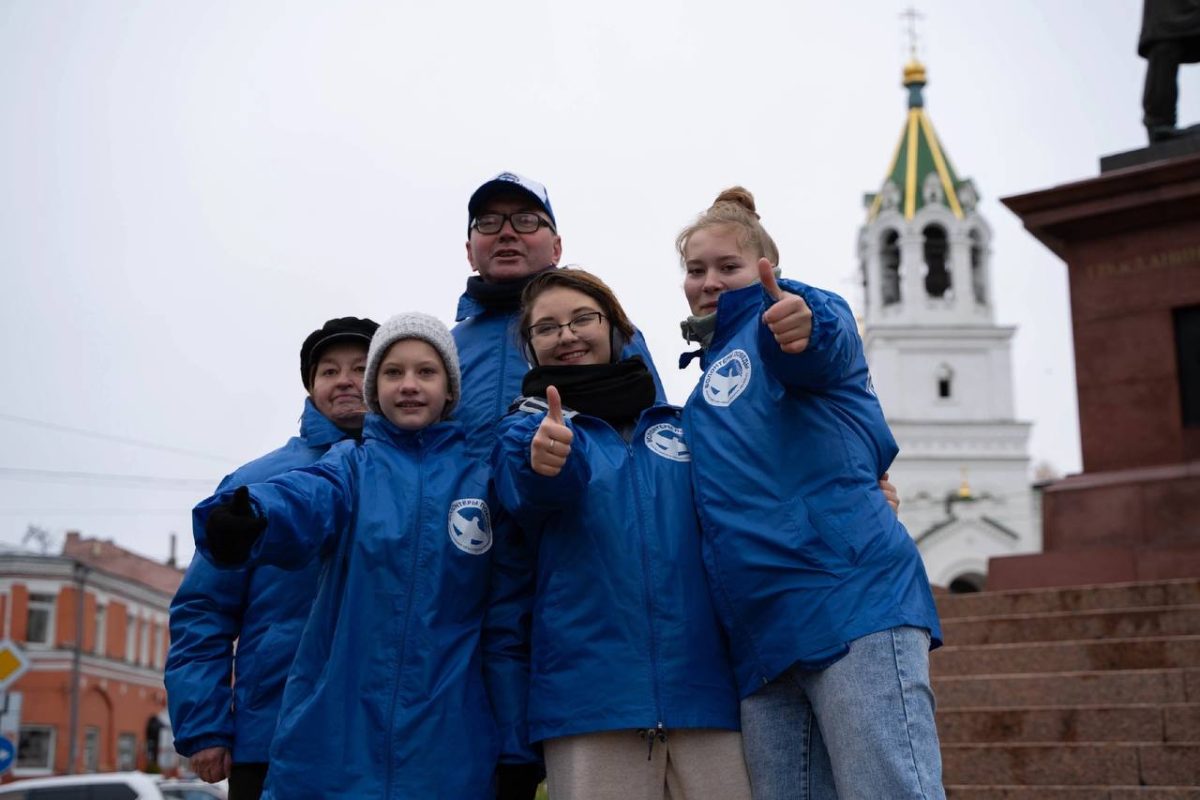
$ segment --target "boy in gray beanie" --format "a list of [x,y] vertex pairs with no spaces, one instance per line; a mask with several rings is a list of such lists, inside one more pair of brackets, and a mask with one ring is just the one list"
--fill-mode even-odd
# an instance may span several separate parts
[[[377,329],[369,348],[363,391],[368,405],[361,444],[341,443],[314,465],[220,493],[198,505],[193,513],[197,552],[219,567],[264,564],[293,569],[320,558],[321,584],[285,690],[273,747],[265,800],[360,796],[386,798],[441,796],[465,800],[494,800],[497,764],[537,762],[528,742],[524,699],[528,690],[528,654],[517,644],[532,597],[524,551],[512,541],[513,525],[493,497],[488,466],[469,457],[460,423],[448,420],[462,386],[453,338],[443,323],[423,313],[404,313],[391,318]],[[335,765],[328,761],[328,742],[388,742],[386,759],[370,748],[339,748]]]
[[[364,396],[369,409],[403,428],[421,427],[434,421],[448,419],[460,396],[461,378],[457,349],[448,328],[437,318],[419,312],[406,312],[391,317],[377,329],[370,343],[364,382]],[[438,413],[429,415],[431,419],[405,412],[405,406],[396,404],[424,402],[415,400],[409,396],[436,389],[429,380],[422,381],[421,364],[428,370],[431,355],[439,357],[446,387],[429,399],[432,403],[440,399],[443,405]],[[402,385],[406,379],[411,381],[409,386]],[[381,367],[385,374],[380,381]],[[425,378],[435,377],[425,373]]]

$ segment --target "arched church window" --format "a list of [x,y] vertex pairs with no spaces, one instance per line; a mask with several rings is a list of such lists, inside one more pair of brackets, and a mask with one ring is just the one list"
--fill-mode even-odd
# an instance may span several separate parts
[[985,581],[985,577],[977,573],[965,573],[951,580],[948,587],[949,591],[953,594],[972,593],[982,591]]
[[893,230],[887,230],[882,237],[880,258],[881,266],[881,278],[882,302],[884,306],[895,304],[901,301],[899,234]]
[[925,204],[930,205],[945,205],[944,193],[940,178],[936,173],[931,173],[927,175],[923,185],[922,193]]
[[969,234],[970,242],[970,256],[972,284],[974,299],[977,304],[986,304],[986,277],[984,268],[985,250],[981,235],[978,230],[972,229]]
[[949,399],[952,395],[953,370],[948,364],[941,364],[938,368],[936,375],[937,389],[937,396],[941,399]]
[[940,298],[946,295],[951,286],[951,277],[947,267],[948,244],[946,231],[939,225],[928,225],[924,231],[924,257],[927,269],[925,279],[925,286],[927,293],[930,297]]

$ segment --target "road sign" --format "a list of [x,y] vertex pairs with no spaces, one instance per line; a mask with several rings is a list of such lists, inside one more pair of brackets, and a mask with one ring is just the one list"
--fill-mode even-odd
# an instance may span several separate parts
[[16,749],[11,741],[7,738],[0,737],[0,774],[6,772],[10,769],[14,762]]
[[9,639],[0,640],[0,691],[6,690],[29,668],[29,660],[18,646]]

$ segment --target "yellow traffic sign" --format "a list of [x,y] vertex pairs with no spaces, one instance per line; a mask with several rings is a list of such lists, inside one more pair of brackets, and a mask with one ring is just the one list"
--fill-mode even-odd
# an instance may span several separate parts
[[0,691],[5,690],[20,677],[29,668],[29,661],[19,646],[9,639],[0,640]]

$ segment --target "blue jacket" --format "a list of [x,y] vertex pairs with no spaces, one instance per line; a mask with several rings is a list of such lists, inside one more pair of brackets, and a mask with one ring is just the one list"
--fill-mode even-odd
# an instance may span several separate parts
[[873,389],[853,316],[843,298],[793,281],[780,281],[784,289],[802,296],[813,312],[813,332],[805,352],[785,355],[760,319],[771,300],[760,284],[724,293],[719,299],[715,334],[701,361],[705,374],[685,405],[684,420],[694,458],[695,490],[704,533],[704,556],[715,601],[730,640],[740,692],[746,697],[796,663],[811,670],[826,667],[847,653],[849,641],[903,624],[929,629],[936,647],[942,635],[926,574],[915,544],[878,489],[878,480],[899,452]]
[[[362,445],[340,444],[317,463],[250,486],[252,501],[269,524],[252,549],[249,561],[301,569],[319,556],[325,563],[318,594],[287,684],[279,725],[272,748],[267,794],[276,798],[352,798],[368,800],[411,798],[482,799],[494,796],[491,783],[501,746],[524,748],[502,713],[499,730],[485,690],[481,637],[493,563],[503,561],[511,529],[490,497],[487,465],[469,459],[458,423],[439,423],[420,431],[404,431],[373,413],[367,416]],[[204,524],[213,506],[230,498],[229,491],[198,504],[193,517],[198,550],[210,558]]]
[[529,465],[530,443],[544,416],[545,401],[530,399],[502,422],[493,461],[497,494],[520,524],[537,556],[529,701],[529,728],[532,741],[606,730],[644,728],[738,728],[738,701],[727,649],[705,580],[690,475],[690,458],[676,407],[657,405],[642,413],[628,442],[604,420],[576,413],[567,421],[575,436],[564,470],[551,479],[534,473]]
[[[193,559],[170,607],[170,646],[166,663],[165,680],[176,749],[187,757],[209,747],[222,746],[230,749],[235,763],[266,762],[289,669],[317,589],[319,562],[297,571],[286,571],[268,566],[219,571],[202,557]],[[277,450],[239,468],[220,483],[218,492],[255,482],[319,460],[333,444],[348,437],[306,399],[299,435]]]
[[[460,299],[456,317],[458,323],[452,331],[459,353],[462,377],[462,397],[454,413],[455,418],[463,423],[472,456],[486,459],[490,454],[496,439],[498,422],[508,411],[511,405],[521,394],[522,381],[529,368],[521,346],[520,335],[516,329],[520,316],[519,311],[501,312],[489,310],[465,293]],[[653,374],[659,401],[665,401],[665,394],[641,332],[635,332],[634,339],[623,349],[623,357],[641,356]]]

